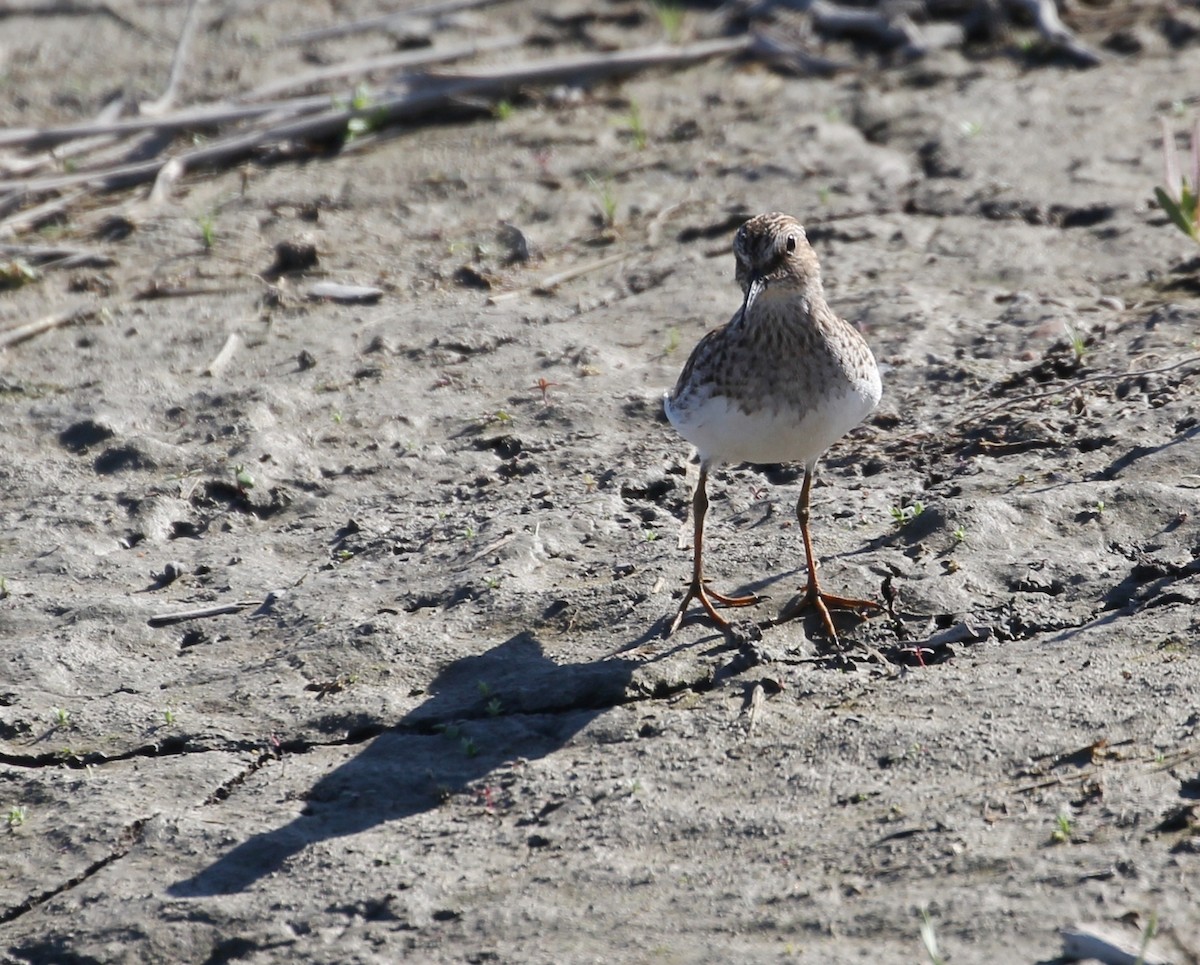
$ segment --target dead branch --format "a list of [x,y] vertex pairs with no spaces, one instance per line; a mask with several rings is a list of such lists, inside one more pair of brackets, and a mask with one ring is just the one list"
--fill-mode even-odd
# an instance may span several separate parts
[[0,349],[6,349],[48,331],[80,322],[96,314],[96,309],[83,306],[79,306],[73,309],[48,316],[33,322],[0,331]]
[[151,116],[162,114],[171,107],[177,94],[186,61],[189,54],[199,20],[199,11],[205,0],[189,0],[184,22],[169,71],[168,82],[162,95],[155,101],[142,105],[142,113]]
[[226,367],[241,344],[241,338],[237,332],[230,332],[223,346],[216,357],[200,373],[217,379]]
[[[186,111],[158,119],[134,119],[114,123],[109,129],[131,130],[157,126],[178,129],[195,126],[199,117],[231,119],[273,113],[285,115],[276,125],[237,133],[175,156],[185,170],[231,161],[266,145],[294,140],[323,140],[343,134],[352,119],[364,118],[377,127],[417,116],[469,96],[499,97],[525,86],[585,81],[631,73],[654,67],[675,67],[749,50],[753,39],[743,36],[701,42],[684,46],[654,46],[603,54],[552,58],[506,68],[498,67],[440,74],[432,73],[410,78],[389,95],[360,108],[327,109],[312,116],[296,116],[330,105],[328,96],[301,97],[270,104]],[[0,191],[19,192],[32,195],[86,184],[102,191],[149,182],[172,159],[158,158],[102,169],[36,179],[0,181]],[[61,138],[68,128],[23,134],[27,138]],[[81,128],[74,128],[71,136],[80,136]],[[93,126],[86,126],[86,133],[97,133]],[[0,133],[0,146],[7,141]]]
[[309,72],[272,81],[234,98],[235,102],[244,103],[275,97],[287,91],[305,89],[322,83],[383,71],[410,70],[438,63],[465,59],[484,53],[519,46],[524,39],[516,35],[506,35],[474,43],[442,48],[429,48],[343,62]]
[[166,613],[153,616],[147,621],[150,627],[159,627],[181,622],[239,612],[250,607],[260,606],[266,601],[262,600],[245,600],[232,603]]
[[45,268],[68,268],[85,266],[104,267],[114,264],[116,260],[98,251],[73,247],[34,245],[0,244],[0,257],[19,258]]

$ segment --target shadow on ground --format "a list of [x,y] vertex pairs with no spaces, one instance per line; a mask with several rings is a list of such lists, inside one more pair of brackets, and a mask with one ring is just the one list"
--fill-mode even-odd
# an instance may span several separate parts
[[524,632],[480,655],[452,662],[434,679],[428,700],[346,762],[315,784],[305,795],[308,804],[303,814],[280,828],[250,838],[195,875],[171,884],[167,893],[175,897],[201,897],[237,893],[281,869],[303,849],[323,841],[359,833],[383,823],[405,819],[435,807],[449,795],[463,791],[501,765],[517,758],[538,759],[554,752],[606,710],[626,700],[635,662],[619,659],[560,665],[547,657],[539,640]]

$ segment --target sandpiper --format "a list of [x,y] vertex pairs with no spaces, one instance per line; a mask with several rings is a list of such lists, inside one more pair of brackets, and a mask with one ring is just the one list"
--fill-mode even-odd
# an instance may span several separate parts
[[809,524],[810,491],[817,461],[825,451],[874,409],[881,398],[881,380],[874,357],[858,331],[831,311],[824,297],[819,263],[801,224],[789,215],[768,212],[748,220],[733,239],[737,281],[745,294],[742,305],[729,322],[709,332],[694,348],[673,391],[663,396],[667,417],[682,436],[696,447],[701,464],[693,502],[694,553],[692,581],[665,635],[670,635],[681,623],[692,600],[698,601],[716,626],[728,633],[730,626],[713,604],[739,608],[760,602],[756,595],[727,596],[706,588],[702,560],[703,532],[708,503],[706,488],[708,472],[714,464],[802,462],[805,472],[796,510],[809,572],[805,592],[779,616],[788,620],[810,606],[816,608],[831,639],[838,640],[829,609],[880,609],[878,602],[829,595],[819,589]]

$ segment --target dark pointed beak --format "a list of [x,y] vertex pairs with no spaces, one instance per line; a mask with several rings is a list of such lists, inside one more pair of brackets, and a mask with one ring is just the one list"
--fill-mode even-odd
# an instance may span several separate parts
[[742,311],[742,317],[744,317],[755,300],[766,287],[766,280],[761,274],[755,273],[750,275],[747,286]]

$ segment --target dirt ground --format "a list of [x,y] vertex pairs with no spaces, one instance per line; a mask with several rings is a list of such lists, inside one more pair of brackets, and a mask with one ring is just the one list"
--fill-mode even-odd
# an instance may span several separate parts
[[[847,44],[830,49],[854,66],[830,78],[790,76],[739,58],[576,88],[532,90],[499,108],[391,129],[321,154],[189,175],[156,207],[141,189],[99,197],[19,242],[81,243],[112,257],[112,266],[51,272],[0,297],[4,329],[78,306],[98,312],[0,354],[0,817],[0,959],[6,962],[927,962],[922,923],[951,964],[1058,961],[1062,928],[1085,922],[1156,937],[1155,961],[1200,961],[1200,399],[1200,253],[1152,204],[1161,176],[1158,117],[1185,132],[1200,94],[1200,9],[1143,3],[1127,24],[1103,27],[1095,3],[1075,23],[1106,61],[1083,71],[1014,38],[908,61]],[[713,478],[706,559],[715,586],[764,592],[761,639],[736,647],[698,620],[661,640],[690,568],[690,452],[661,415],[661,400],[697,339],[739,305],[729,241],[741,219],[766,209],[806,222],[834,309],[860,326],[883,368],[884,398],[875,416],[827,454],[814,494],[814,533],[828,589],[889,600],[885,615],[840,623],[844,653],[831,651],[815,622],[770,623],[806,578],[794,513],[796,467],[724,467]],[[4,19],[2,124],[14,128],[89,119],[120,88],[150,100],[162,88],[182,13],[178,5],[129,5],[129,24],[102,12]],[[291,32],[378,12],[374,4],[267,2],[203,27],[181,97],[191,103],[333,59],[390,51],[397,38],[379,32],[315,45],[280,44]],[[521,34],[556,52],[661,41],[663,24],[645,4],[502,4],[450,17],[437,39]],[[319,266],[266,278],[279,242],[316,245]],[[382,288],[374,305],[307,299],[318,280]],[[691,8],[681,29],[699,37],[711,14]],[[178,620],[173,613],[227,605],[229,612]],[[104,235],[115,213],[134,230]]]

